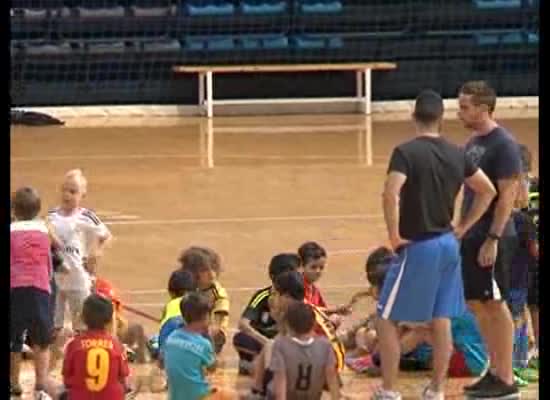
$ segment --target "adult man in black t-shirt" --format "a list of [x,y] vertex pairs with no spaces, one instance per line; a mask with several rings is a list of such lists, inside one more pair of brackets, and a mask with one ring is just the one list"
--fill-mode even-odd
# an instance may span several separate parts
[[374,394],[374,399],[400,399],[400,395],[393,390],[398,372],[400,350],[396,321],[430,322],[434,339],[433,354],[434,373],[431,382],[422,395],[424,399],[442,399],[444,395],[443,383],[446,377],[452,346],[450,318],[462,316],[465,310],[459,246],[452,224],[456,197],[464,182],[476,193],[474,205],[467,216],[455,230],[457,236],[461,236],[481,217],[497,192],[484,173],[468,160],[463,150],[439,136],[444,109],[441,97],[433,91],[424,91],[417,98],[413,115],[416,131],[415,138],[396,147],[391,158],[384,193],[384,215],[391,244],[397,256],[387,273],[377,307],[379,317],[378,326],[383,382],[382,388]]
[[[510,271],[512,259],[518,243],[514,225],[510,217],[518,187],[520,175],[522,171],[519,146],[509,132],[499,126],[492,116],[496,103],[496,92],[484,81],[473,81],[464,84],[459,93],[459,110],[458,115],[465,127],[474,131],[465,149],[469,158],[486,173],[497,189],[498,195],[481,218],[464,237],[461,248],[465,296],[480,325],[480,329],[488,348],[491,365],[484,377],[473,385],[463,388],[471,397],[511,398],[519,394],[514,382],[512,363],[513,341],[513,320],[505,301],[510,287]],[[467,188],[464,193],[463,211],[467,212],[472,206],[472,194]]]

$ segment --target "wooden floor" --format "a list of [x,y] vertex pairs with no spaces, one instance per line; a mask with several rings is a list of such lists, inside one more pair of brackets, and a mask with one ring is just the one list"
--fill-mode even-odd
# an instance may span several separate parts
[[[231,326],[235,327],[242,310],[254,290],[268,284],[267,264],[274,253],[296,250],[303,241],[316,240],[329,250],[329,265],[320,283],[326,299],[331,303],[347,301],[353,292],[364,287],[363,265],[369,249],[384,243],[386,236],[382,215],[380,194],[390,152],[395,145],[411,137],[410,122],[374,121],[358,115],[327,116],[253,117],[216,118],[209,124],[203,119],[188,118],[168,123],[148,121],[147,126],[32,128],[14,127],[11,136],[11,190],[23,185],[33,185],[42,193],[44,209],[56,205],[60,182],[66,170],[82,167],[89,180],[89,193],[84,205],[95,209],[109,225],[116,239],[107,253],[100,273],[112,281],[128,304],[157,315],[167,298],[165,290],[169,274],[174,268],[178,253],[187,246],[201,244],[214,248],[222,255],[224,269],[221,280],[231,296]],[[519,141],[528,145],[538,161],[538,118],[500,121],[515,133]],[[249,382],[235,376],[236,356],[229,342],[223,352],[224,368],[213,377],[216,382],[243,389]],[[364,400],[378,380],[357,376],[348,371],[344,375],[345,391]],[[417,375],[406,375],[402,381],[405,398],[416,399],[427,379]],[[458,121],[447,121],[444,128],[451,140],[464,144],[468,135]],[[448,398],[460,398],[463,381],[451,380],[448,386]],[[372,304],[362,304],[354,313],[354,319],[372,308]],[[522,398],[539,398],[536,384]],[[139,399],[165,399],[165,395],[141,394]],[[141,319],[150,333],[157,328]]]

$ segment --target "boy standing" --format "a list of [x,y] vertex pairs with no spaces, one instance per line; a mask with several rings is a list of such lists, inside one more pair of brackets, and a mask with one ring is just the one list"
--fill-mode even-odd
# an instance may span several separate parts
[[91,287],[91,275],[95,275],[97,259],[104,245],[112,237],[109,231],[92,210],[80,207],[81,200],[85,196],[87,189],[87,183],[86,179],[80,170],[72,170],[66,174],[61,188],[62,194],[60,206],[49,211],[48,219],[63,247],[63,256],[69,272],[65,274],[56,273],[56,281],[58,289],[55,310],[55,329],[63,329],[65,307],[67,302],[70,308],[73,330],[78,330],[81,326],[80,314],[83,302],[90,293]]
[[52,339],[51,302],[50,295],[51,291],[50,280],[52,273],[52,264],[48,229],[44,221],[36,219],[41,207],[41,201],[37,191],[29,187],[24,187],[15,192],[13,210],[17,221],[11,223],[10,228],[10,362],[10,395],[21,396],[22,390],[19,381],[21,353],[26,332],[33,345],[36,380],[35,389],[35,399],[47,398],[45,392],[48,378],[49,348]]

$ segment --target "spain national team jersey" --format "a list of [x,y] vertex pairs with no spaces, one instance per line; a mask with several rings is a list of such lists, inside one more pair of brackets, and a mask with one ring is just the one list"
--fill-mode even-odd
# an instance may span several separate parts
[[326,303],[323,298],[319,289],[312,283],[308,282],[304,275],[304,297],[306,302],[317,307],[323,308],[327,307]]
[[332,347],[335,354],[338,371],[342,370],[344,366],[345,353],[345,349],[343,345],[337,335],[336,330],[333,324],[325,313],[315,305],[311,305],[314,311],[316,324],[314,330],[317,335],[321,335],[326,337],[329,341]]
[[88,331],[76,336],[66,347],[62,372],[64,384],[67,390],[69,400],[124,400],[125,391],[123,381],[129,374],[129,369],[124,350],[120,342],[105,331]]

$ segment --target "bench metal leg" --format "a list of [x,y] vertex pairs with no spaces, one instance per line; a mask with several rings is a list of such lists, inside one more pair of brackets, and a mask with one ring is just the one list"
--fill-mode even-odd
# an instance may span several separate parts
[[205,98],[205,74],[203,73],[199,73],[198,76],[198,103],[201,114],[203,111],[204,104]]
[[358,101],[362,101],[363,93],[363,71],[356,71],[356,96],[358,100]]
[[371,100],[372,96],[371,87],[371,69],[366,69],[364,72],[364,87],[365,93],[364,91],[365,96],[364,98],[365,110],[365,114],[370,115],[371,113]]
[[208,119],[213,117],[213,72],[211,71],[207,71],[206,74],[206,101],[207,115]]

